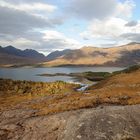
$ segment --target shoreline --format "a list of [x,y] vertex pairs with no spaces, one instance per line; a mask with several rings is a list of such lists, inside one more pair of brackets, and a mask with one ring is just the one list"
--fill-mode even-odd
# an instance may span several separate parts
[[44,76],[48,77],[63,76],[67,76],[72,77],[79,80],[77,81],[81,81],[78,79],[85,79],[92,82],[98,82],[104,80],[112,75],[112,73],[108,72],[94,72],[89,71],[85,72],[73,73],[61,73],[47,74],[49,73],[41,74],[36,75],[39,76]]

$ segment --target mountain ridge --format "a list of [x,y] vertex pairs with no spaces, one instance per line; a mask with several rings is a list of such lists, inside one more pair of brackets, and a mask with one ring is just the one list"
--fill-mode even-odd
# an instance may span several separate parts
[[128,43],[130,44],[115,47],[105,48],[92,47],[88,46],[85,47],[85,46],[80,49],[72,50],[68,53],[63,55],[62,56],[48,62],[45,62],[40,65],[45,66],[62,66],[71,65],[76,66],[80,65],[85,66],[83,65],[92,66],[128,66],[140,63],[140,43]]
[[27,64],[33,64],[41,62],[42,62],[47,58],[42,54],[40,53],[35,50],[29,49],[21,50],[14,47],[10,45],[11,46],[3,47],[0,46],[0,64],[1,66],[6,65],[10,66],[13,65],[18,65],[22,64],[20,65]]
[[2,47],[0,45],[0,66],[7,65],[33,65],[39,67],[61,66],[128,66],[138,64],[140,63],[140,43],[133,42],[128,44],[120,46],[107,48],[102,48],[90,46],[85,46],[79,49],[75,49],[75,50],[68,49],[60,51],[56,51],[52,52],[46,56],[43,54],[36,51],[37,50],[29,49],[21,50],[16,48],[12,46]]

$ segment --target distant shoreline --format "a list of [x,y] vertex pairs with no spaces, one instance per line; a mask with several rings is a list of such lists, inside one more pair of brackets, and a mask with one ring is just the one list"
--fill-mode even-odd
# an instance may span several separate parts
[[128,67],[130,66],[115,65],[85,65],[87,64],[83,65],[70,65],[72,64],[64,65],[51,66],[47,65],[49,66],[45,66],[38,64],[21,64],[17,65],[13,64],[9,64],[7,65],[0,65],[0,68],[22,68],[26,67],[27,68],[48,68],[63,67],[77,67],[75,68],[80,67],[123,67],[121,68],[125,67],[123,68]]
[[105,79],[109,77],[110,75],[111,77],[111,73],[107,72],[95,72],[87,71],[89,72],[74,73],[61,73],[49,74],[45,73],[47,74],[39,74],[36,76],[44,76],[48,77],[63,76],[67,76],[74,77],[78,79],[83,79],[81,78],[86,79],[93,82],[97,82]]

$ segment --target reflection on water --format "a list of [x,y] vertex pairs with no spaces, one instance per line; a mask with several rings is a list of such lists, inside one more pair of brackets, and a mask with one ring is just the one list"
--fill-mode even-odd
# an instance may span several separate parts
[[59,76],[49,77],[41,76],[37,76],[38,74],[42,74],[46,73],[50,74],[61,73],[69,73],[84,72],[88,71],[97,72],[111,72],[121,70],[125,68],[113,67],[56,67],[54,68],[1,68],[0,71],[0,78],[7,78],[15,80],[26,80],[37,81],[50,82],[59,81],[59,80],[67,82],[76,82],[77,80],[71,77],[67,76]]

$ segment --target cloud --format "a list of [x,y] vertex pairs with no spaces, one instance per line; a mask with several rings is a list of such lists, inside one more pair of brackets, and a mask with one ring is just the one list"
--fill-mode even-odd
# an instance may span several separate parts
[[116,6],[116,0],[71,0],[71,2],[70,2],[68,7],[67,8],[67,9],[72,16],[74,16],[86,19],[98,18],[101,19],[99,18],[104,18],[109,16],[112,15],[112,11],[113,13]]
[[126,33],[121,35],[120,37],[124,38],[130,41],[131,42],[140,42],[140,32],[138,33]]
[[88,38],[105,38],[103,39],[115,38],[115,37],[120,35],[124,30],[123,26],[126,24],[126,21],[122,19],[118,18],[111,18],[108,20],[93,20],[90,24],[88,28],[85,32],[81,33],[81,36],[85,38],[87,37]]
[[23,38],[19,38],[15,37],[15,38],[11,36],[6,38],[1,38],[0,43],[1,46],[13,45],[14,46],[21,49],[25,49],[29,48],[32,49],[32,48],[37,50],[45,54],[45,55],[53,51],[58,50],[69,49],[73,49],[80,48],[81,46],[81,44],[76,40],[72,38],[66,37],[63,33],[53,30],[46,30],[39,34],[33,34],[33,36],[31,37],[27,37],[30,39]]
[[22,3],[18,3],[14,4],[16,3],[11,3],[1,0],[0,2],[0,6],[5,7],[3,8],[8,8],[16,10],[23,11],[29,13],[30,11],[30,14],[41,16],[47,15],[52,12],[54,12],[57,8],[56,6],[44,3],[36,2],[30,2],[26,3],[22,1]]
[[129,21],[129,22],[125,24],[125,26],[132,27],[137,25],[139,23],[136,21]]
[[93,20],[90,24],[86,31],[82,32],[80,35],[84,38],[88,38],[90,41],[90,39],[99,40],[101,42],[103,41],[107,43],[107,44],[111,42],[117,42],[115,43],[125,42],[125,43],[133,41],[140,41],[140,35],[139,37],[140,31],[140,24],[139,20],[135,26],[126,26],[128,23],[128,21],[120,18],[114,18],[116,17],[105,20]]
[[50,14],[56,10],[57,8],[56,6],[45,3],[42,3],[36,0],[37,1],[31,1],[27,2],[26,0],[5,0],[1,0],[0,3],[0,26],[1,34],[12,34],[13,36],[16,35],[21,35],[22,37],[22,34],[29,32],[33,30],[46,28],[50,27],[54,27],[56,25],[62,24],[63,21],[57,17],[58,18],[52,17],[50,19],[49,14]]
[[126,18],[130,18],[132,16],[133,10],[135,7],[136,6],[133,0],[126,0],[123,2],[118,2],[116,6],[116,10],[115,11],[114,16],[126,19]]
[[65,36],[64,34],[57,31],[52,30],[49,30],[45,31],[45,34],[43,38],[45,44],[47,44],[47,46],[51,49],[49,50],[53,49],[51,50],[57,49],[59,50],[66,49],[70,48],[71,49],[79,48],[80,47],[80,43],[76,40]]
[[66,6],[66,12],[67,10],[69,14],[73,16],[82,18],[87,20],[96,19],[104,19],[109,17],[116,16],[131,17],[132,11],[135,5],[133,1],[127,0],[123,2],[119,2],[118,0],[71,0],[68,4],[67,8]]
[[[91,40],[104,44],[114,44],[120,40],[130,41],[131,40],[139,40],[140,26],[140,21],[131,21],[132,13],[135,6],[134,2],[131,0],[126,0],[122,1],[118,0],[73,0],[67,1],[63,0],[59,1],[43,0],[0,0],[0,45],[12,45],[19,48],[31,48],[35,49],[45,52],[45,51],[50,52],[54,50],[60,50],[69,48],[73,49],[81,47],[81,43],[85,41],[87,42]],[[75,39],[68,36],[69,32],[67,33],[65,28],[70,27],[71,32],[70,35],[74,35]],[[78,30],[73,30],[73,25],[76,25],[77,19],[82,23],[78,24]],[[83,31],[85,27],[87,29],[81,33],[79,38],[78,34],[82,29]],[[62,29],[62,32],[58,32],[59,29]],[[83,40],[80,38],[82,36]],[[75,40],[77,39],[81,41]]]
[[0,45],[5,45],[3,46],[12,45],[19,48],[30,48],[39,49],[44,47],[43,40],[42,38],[45,34],[40,32],[48,28],[53,28],[57,25],[59,25],[63,23],[63,19],[61,19],[58,17],[48,16],[58,8],[56,6],[41,2],[36,0],[35,1],[17,0],[1,0],[0,3]]
[[36,41],[32,41],[24,38],[17,38],[19,39],[11,40],[0,40],[1,47],[2,46],[7,46],[8,43],[9,45],[12,44],[12,45],[17,47],[21,49],[32,48],[34,46],[36,48],[38,48],[41,44],[40,43]]
[[[104,44],[122,44],[122,42],[125,43],[133,41],[139,41],[140,26],[140,22],[138,21],[130,21],[130,20],[132,16],[133,10],[135,6],[135,4],[133,0],[126,0],[122,2],[116,0],[108,1],[109,2],[113,4],[111,5],[110,6],[108,2],[108,8],[109,7],[113,7],[112,14],[110,10],[109,9],[109,13],[104,15],[104,9],[102,9],[102,16],[98,15],[98,9],[91,17],[92,20],[90,21],[88,26],[86,30],[84,32],[80,33],[80,36],[85,40],[94,40],[94,42],[99,42],[99,45]],[[106,1],[102,1],[102,3],[100,3],[100,0],[97,3],[97,7],[95,3],[96,8],[101,7],[104,2],[106,2]],[[99,8],[99,15],[100,13],[101,9]],[[89,3],[92,4],[92,3],[93,2]]]
[[49,27],[53,25],[54,24],[50,22],[52,21],[49,21],[40,17],[36,16],[33,16],[22,11],[16,11],[18,10],[8,8],[0,7],[0,27],[1,33],[17,35],[18,34],[22,34],[22,33],[30,31],[34,29],[35,28],[44,28],[48,26],[49,26]]

